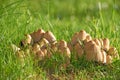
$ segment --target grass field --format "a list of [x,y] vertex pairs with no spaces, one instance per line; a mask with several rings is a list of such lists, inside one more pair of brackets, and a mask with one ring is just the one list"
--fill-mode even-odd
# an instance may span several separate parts
[[[73,59],[72,58],[71,63],[68,69],[59,69],[58,67],[54,67],[52,63],[57,62],[56,66],[64,60],[56,56],[51,59],[46,61],[44,66],[40,67],[37,67],[33,66],[33,62],[31,58],[29,57],[25,60],[25,64],[26,63],[24,67],[21,66],[21,64],[16,57],[10,46],[12,44],[16,44],[18,47],[19,45],[20,40],[24,38],[24,34],[33,32],[34,31],[42,27],[45,31],[49,30],[53,32],[57,39],[58,40],[65,39],[63,40],[69,41],[74,33],[83,29],[90,33],[93,38],[106,38],[106,37],[110,39],[110,43],[111,45],[116,47],[119,53],[120,53],[120,31],[119,33],[120,27],[120,1],[118,0],[34,0],[4,0],[0,0],[0,80],[49,80],[49,77],[54,77],[55,80],[120,80],[120,62],[119,60],[115,60],[112,64],[108,65],[99,65],[93,62],[85,62],[87,61],[81,59],[77,61]],[[46,68],[50,68],[50,69],[54,68],[54,72],[50,73],[46,72]]]

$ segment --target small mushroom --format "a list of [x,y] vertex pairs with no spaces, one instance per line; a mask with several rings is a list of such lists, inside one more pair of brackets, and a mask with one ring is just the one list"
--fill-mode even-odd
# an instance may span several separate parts
[[108,55],[113,55],[118,53],[116,48],[114,47],[110,47],[110,49],[108,51]]
[[13,44],[11,44],[12,49],[15,53],[16,52],[20,50],[20,48]]
[[44,33],[44,38],[48,40],[50,44],[51,43],[52,43],[56,41],[56,39],[52,32],[48,31],[46,31],[45,35]]
[[106,61],[106,55],[107,55],[105,51],[103,50],[101,50],[102,58],[102,63],[104,63],[105,65]]
[[112,63],[112,57],[109,55],[107,55],[106,58],[106,64],[108,64]]
[[87,33],[86,32],[85,30],[81,30],[79,33],[79,39],[80,41],[84,41],[86,38]]
[[51,47],[52,51],[55,52],[58,50],[57,42],[53,43],[52,42]]
[[100,47],[95,44],[95,42],[91,41],[87,43],[90,43],[84,47],[86,48],[84,50],[86,54],[86,59],[89,61],[95,61],[96,57],[97,54],[100,53]]
[[104,38],[106,39],[103,39],[103,48],[106,52],[107,51],[109,50],[110,42],[108,38]]
[[39,29],[39,30],[30,34],[32,38],[34,43],[38,42],[43,38],[45,31],[43,29]]
[[39,43],[40,47],[44,46],[45,45],[49,44],[48,40],[47,40],[44,38],[40,40]]
[[60,40],[58,43],[58,48],[67,47],[67,42],[64,40]]
[[84,50],[83,50],[81,45],[78,43],[76,43],[75,48],[74,46],[76,53],[77,51],[77,56],[79,57],[83,57],[82,56],[84,52]]
[[40,50],[36,52],[36,57],[35,58],[39,60],[42,60],[44,57],[44,53]]
[[70,52],[73,51],[73,47],[70,42],[68,43],[67,44],[68,49],[69,47]]
[[74,45],[78,42],[79,37],[77,36],[79,36],[79,32],[76,32],[73,36],[71,40],[71,45],[75,46]]
[[69,48],[67,47],[62,47],[61,49],[60,47],[58,51],[66,56],[70,58],[71,53],[70,52]]
[[95,39],[93,40],[96,44],[97,45],[101,48],[101,44],[99,40],[100,39]]
[[36,43],[37,44],[34,44],[32,49],[33,53],[35,53],[39,51],[40,50],[40,46]]
[[27,34],[25,35],[25,39],[21,41],[20,45],[21,43],[21,46],[25,46],[33,43],[33,41],[31,35]]
[[84,41],[84,44],[92,40],[92,38],[89,33],[88,35],[87,33],[86,38]]

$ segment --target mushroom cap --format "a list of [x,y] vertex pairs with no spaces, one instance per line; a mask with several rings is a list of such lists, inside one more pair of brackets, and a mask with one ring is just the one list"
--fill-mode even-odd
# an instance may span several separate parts
[[49,42],[50,43],[54,43],[52,42],[56,41],[56,39],[52,32],[50,31],[46,31],[44,35],[44,38],[48,40]]
[[67,47],[67,42],[64,40],[60,40],[58,43],[58,48]]
[[74,45],[78,42],[79,36],[79,32],[76,32],[73,36],[71,40],[71,44]]
[[90,34],[87,33],[86,35],[86,39],[84,40],[84,44],[92,40],[92,36],[91,38]]
[[44,38],[42,38],[39,42],[40,47],[44,46],[45,45],[49,44],[48,40],[47,40]]
[[115,47],[110,47],[110,49],[108,51],[108,55],[113,55],[117,53],[117,51]]
[[106,58],[106,64],[108,64],[112,63],[112,57],[109,55],[107,55]]
[[102,63],[106,64],[104,63],[106,63],[106,59],[107,53],[103,50],[101,50],[102,56]]
[[91,43],[89,43],[89,45],[85,48],[84,52],[85,50],[86,55],[86,59],[89,61],[95,61],[96,59],[96,55],[99,54],[100,54],[100,47],[95,44],[95,43],[91,41]]
[[99,40],[100,39],[95,39],[93,40],[96,44],[97,45],[101,48],[101,44]]
[[59,52],[70,58],[71,53],[68,47],[61,47],[63,48],[59,48],[58,51]]
[[43,38],[45,31],[43,29],[39,29],[39,30],[30,34],[32,38],[34,43],[38,42]]
[[74,46],[76,53],[77,51],[77,56],[82,57],[82,56],[84,52],[84,50],[83,50],[81,45],[78,43],[76,43],[75,48]]
[[110,42],[108,38],[104,38],[103,41],[103,48],[106,52],[107,51],[109,50]]
[[71,43],[67,43],[67,47],[68,47],[70,51],[73,51],[73,45],[72,47]]
[[42,60],[44,57],[44,53],[40,50],[36,52],[36,57],[35,58],[39,60]]
[[25,40],[27,44],[31,44],[32,40],[32,39],[31,35],[27,34],[26,36],[26,40]]
[[36,43],[37,44],[34,44],[32,49],[33,53],[35,53],[39,51],[40,50],[40,46]]
[[86,36],[87,34],[85,30],[81,30],[79,33],[79,40],[82,41],[86,39]]

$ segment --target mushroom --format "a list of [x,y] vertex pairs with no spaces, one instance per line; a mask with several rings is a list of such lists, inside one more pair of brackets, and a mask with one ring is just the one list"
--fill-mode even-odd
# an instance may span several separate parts
[[56,41],[56,39],[52,32],[48,31],[46,31],[44,35],[44,38],[48,40],[50,44],[51,43],[52,43]]
[[108,52],[109,48],[110,43],[108,38],[104,38],[103,41],[103,48],[106,52],[107,50]]
[[79,33],[79,39],[80,41],[84,41],[86,38],[87,33],[86,32],[85,30],[81,30]]
[[64,40],[60,40],[58,43],[58,48],[67,47],[67,42]]
[[44,57],[44,53],[40,50],[36,52],[36,57],[34,57],[38,60],[42,60]]
[[91,38],[90,34],[87,33],[86,35],[86,39],[84,40],[84,44],[92,40],[92,36]]
[[21,46],[26,46],[28,44],[32,44],[33,42],[31,35],[27,34],[25,35],[25,39],[21,41]]
[[105,51],[103,50],[101,50],[102,58],[102,63],[106,64],[106,55],[107,55]]
[[39,29],[39,30],[30,34],[32,38],[34,43],[38,42],[43,38],[45,31],[43,29]]
[[84,41],[86,38],[87,33],[83,30],[79,31],[81,32],[76,32],[73,36],[71,40],[71,44],[74,46],[79,40],[82,41]]
[[47,40],[44,38],[42,38],[39,42],[40,47],[44,46],[45,45],[49,44],[48,40]]
[[101,48],[101,44],[99,40],[100,39],[95,39],[93,40],[96,44],[97,45]]
[[73,47],[70,42],[68,43],[67,44],[68,49],[69,47],[70,52],[73,51]]
[[79,36],[79,32],[76,32],[73,36],[71,40],[71,44],[74,46],[78,41],[79,37],[77,36]]
[[39,51],[40,50],[40,46],[36,43],[37,44],[34,44],[32,49],[33,53],[35,53]]
[[58,51],[61,53],[63,53],[70,58],[70,51],[68,47],[67,46],[67,42],[63,40],[60,40],[58,43]]
[[[100,54],[100,47],[96,45],[94,41],[89,41],[88,44],[85,45],[84,50],[86,54],[86,59],[89,61],[95,61],[96,59],[97,54]],[[100,57],[100,59],[101,59],[101,58]],[[99,62],[99,59],[98,60]]]
[[108,64],[112,63],[112,57],[109,55],[107,55],[106,58],[106,64]]
[[82,56],[84,52],[84,50],[83,50],[81,45],[78,43],[76,43],[75,48],[74,46],[76,53],[77,51],[77,56],[79,57],[83,57]]
[[16,52],[20,50],[20,48],[13,44],[11,44],[12,49],[15,53]]

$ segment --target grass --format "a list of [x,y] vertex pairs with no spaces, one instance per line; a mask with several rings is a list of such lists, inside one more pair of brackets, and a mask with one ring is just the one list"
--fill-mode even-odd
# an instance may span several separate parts
[[[32,32],[40,28],[42,28],[47,31],[48,30],[52,31],[58,40],[64,39],[69,42],[71,38],[74,33],[83,29],[90,33],[93,38],[104,38],[106,37],[110,39],[111,45],[116,47],[119,53],[120,53],[120,45],[119,47],[120,41],[120,31],[119,33],[120,27],[120,1],[118,0],[86,0],[35,0],[37,1],[32,0],[28,1],[29,0],[3,0],[5,1],[0,1],[0,80],[36,80],[46,80],[50,78],[48,77],[54,77],[54,79],[67,80],[71,79],[72,80],[119,80],[120,78],[120,62],[119,60],[115,61],[110,65],[99,65],[93,62],[88,62],[83,59],[75,60],[73,57],[71,60],[71,65],[66,69],[60,69],[59,67],[61,63],[64,63],[64,58],[57,55],[54,55],[50,60],[46,60],[41,66],[42,67],[37,67],[33,66],[33,62],[31,57],[29,57],[25,60],[26,66],[22,67],[20,62],[19,61],[15,56],[10,46],[11,44],[15,44],[18,46],[21,39],[23,39],[25,34]],[[54,72],[49,74],[46,70],[47,69],[52,69],[50,68],[54,68]],[[54,62],[58,62],[57,66],[54,66]],[[33,76],[35,75],[36,77]]]

